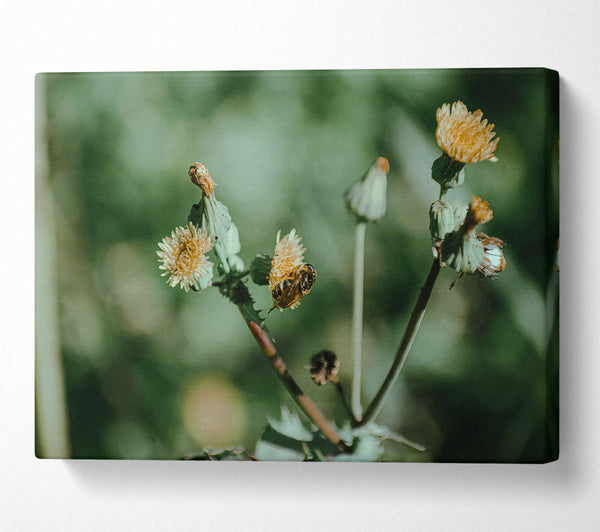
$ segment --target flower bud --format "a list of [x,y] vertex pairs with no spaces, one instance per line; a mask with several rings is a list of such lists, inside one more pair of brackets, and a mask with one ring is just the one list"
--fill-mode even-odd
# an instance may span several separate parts
[[217,200],[213,193],[215,185],[206,167],[200,163],[196,163],[190,167],[189,174],[192,181],[202,189],[204,195],[200,202],[192,207],[188,219],[196,226],[207,230],[214,244],[222,250],[225,242],[229,236],[231,250],[230,254],[233,255],[239,253],[240,249],[236,249],[239,244],[239,234],[236,228],[228,235],[232,225],[232,221],[228,209],[224,204]]
[[337,383],[340,364],[336,354],[328,350],[322,350],[313,356],[311,360],[311,365],[310,369],[311,377],[316,384],[320,385],[324,385],[330,382]]
[[429,213],[430,219],[430,230],[431,234],[434,239],[443,239],[449,233],[458,230],[463,223],[467,212],[467,206],[461,202],[452,200],[437,200],[431,205]]
[[360,222],[376,222],[382,219],[386,211],[386,202],[387,174],[389,171],[389,163],[387,159],[383,157],[379,157],[375,163],[370,169],[364,178],[355,183],[346,195],[347,204],[350,211]]
[[194,184],[201,188],[202,192],[207,196],[211,195],[214,190],[215,184],[210,175],[208,170],[205,166],[197,162],[191,166],[188,173],[190,178]]
[[228,230],[225,234],[222,243],[224,253],[227,258],[237,255],[241,250],[241,246],[239,236],[239,232],[237,227],[232,221]]
[[258,285],[265,285],[269,284],[269,277],[272,264],[272,257],[265,254],[259,254],[255,256],[250,265],[251,278],[254,283]]
[[228,209],[224,204],[219,201],[212,195],[204,198],[204,209],[202,227],[206,228],[216,245],[222,246],[230,229],[232,222]]

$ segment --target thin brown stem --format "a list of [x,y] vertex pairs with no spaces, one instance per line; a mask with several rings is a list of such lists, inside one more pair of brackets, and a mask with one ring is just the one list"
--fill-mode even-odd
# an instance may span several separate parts
[[363,425],[377,417],[391,388],[398,376],[406,359],[419,328],[435,283],[441,268],[440,258],[436,257],[433,262],[431,269],[414,308],[400,345],[393,363],[388,373],[384,382],[376,395],[366,410],[363,419],[357,425]]
[[287,369],[285,363],[276,350],[266,333],[253,321],[245,320],[255,339],[265,354],[275,372],[282,381],[296,402],[309,419],[315,424],[340,453],[346,453],[352,450],[345,444],[331,424],[312,400],[307,396],[302,391]]

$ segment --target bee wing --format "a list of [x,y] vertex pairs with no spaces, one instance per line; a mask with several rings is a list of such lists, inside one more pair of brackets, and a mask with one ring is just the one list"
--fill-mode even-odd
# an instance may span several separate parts
[[303,295],[300,289],[299,284],[299,280],[297,277],[290,279],[290,284],[286,288],[282,290],[282,294],[278,301],[279,305],[287,308],[293,305],[298,302],[299,305],[299,300]]

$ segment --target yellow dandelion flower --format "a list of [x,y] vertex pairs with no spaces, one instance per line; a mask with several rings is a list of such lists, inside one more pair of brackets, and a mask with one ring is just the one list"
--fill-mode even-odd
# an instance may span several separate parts
[[281,238],[281,231],[278,231],[274,256],[272,260],[270,273],[268,279],[271,293],[277,285],[289,277],[292,272],[299,266],[303,264],[305,248],[300,243],[302,238],[296,234],[296,230],[292,229],[290,233]]
[[489,203],[478,197],[474,196],[467,212],[463,226],[466,232],[470,231],[479,225],[490,221],[493,217],[493,212],[489,207]]
[[213,244],[207,231],[198,229],[190,221],[186,227],[178,227],[168,236],[164,238],[158,245],[161,251],[157,251],[161,264],[159,268],[166,271],[162,274],[172,276],[166,281],[172,288],[178,285],[188,293],[190,286],[196,290],[203,289],[211,285],[213,274],[213,264],[207,259],[206,254],[212,249]]
[[500,138],[492,140],[495,135],[493,131],[494,124],[488,124],[487,118],[482,121],[483,112],[479,109],[473,113],[469,112],[467,108],[460,100],[451,105],[445,104],[437,110],[437,118],[438,126],[436,132],[437,144],[453,159],[462,163],[472,163],[484,160],[498,160],[493,156]]

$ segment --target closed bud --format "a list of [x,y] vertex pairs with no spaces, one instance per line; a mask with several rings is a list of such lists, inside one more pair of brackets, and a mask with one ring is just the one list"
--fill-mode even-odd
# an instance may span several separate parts
[[231,222],[229,229],[226,233],[222,241],[223,250],[227,258],[237,255],[241,250],[241,246],[239,236],[239,232],[237,227],[235,223]]
[[369,170],[364,178],[355,183],[346,195],[347,204],[350,211],[360,222],[376,222],[382,219],[385,214],[386,210],[387,173],[389,172],[389,163],[387,159],[383,157],[379,157],[373,166]]
[[447,234],[459,229],[464,222],[468,207],[461,202],[452,200],[437,200],[431,205],[429,213],[430,221],[430,230],[431,234],[434,239],[443,239]]

